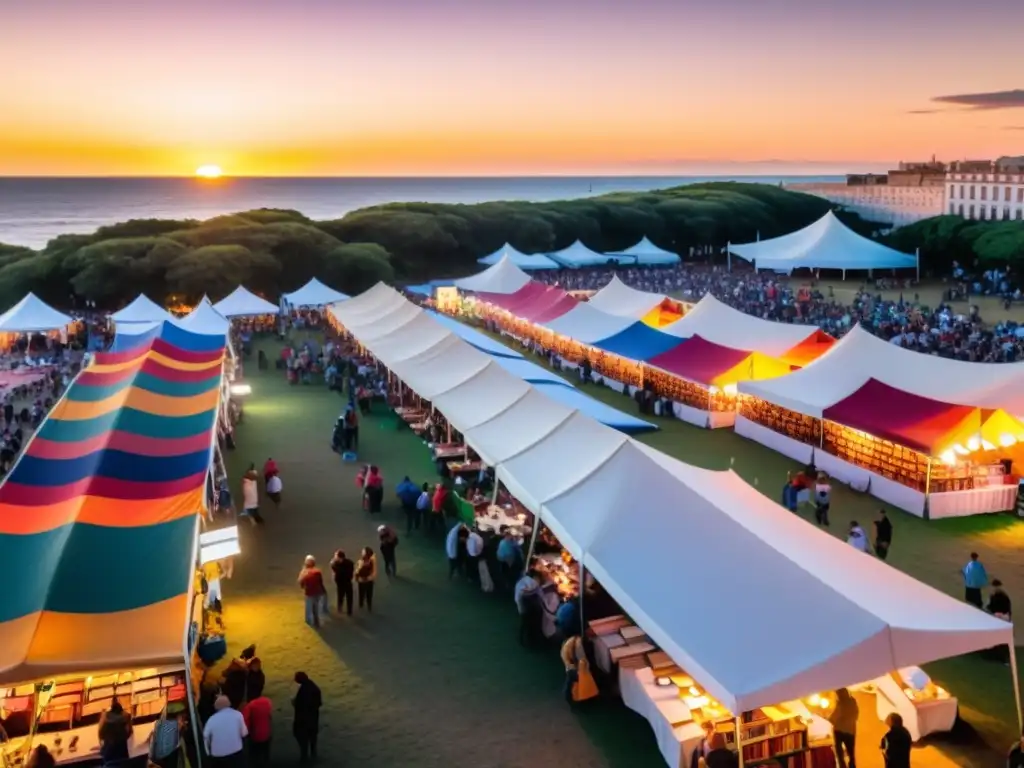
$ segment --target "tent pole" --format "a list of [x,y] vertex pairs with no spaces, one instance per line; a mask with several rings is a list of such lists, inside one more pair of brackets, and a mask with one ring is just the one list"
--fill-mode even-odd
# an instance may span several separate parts
[[1010,666],[1012,678],[1019,730],[1024,731],[1024,712],[1022,712],[1021,697],[1016,654],[1015,643],[1012,638],[1011,633],[1011,641],[1008,645]]
[[918,247],[915,251],[916,282],[920,282],[920,250]]
[[534,514],[534,525],[525,559],[524,570],[528,570],[529,569],[536,543],[539,535],[541,524],[539,514]]
[[727,270],[731,273],[731,241],[727,243],[726,249],[727,253]]
[[736,740],[738,763],[739,768],[744,768],[744,758],[742,748],[741,731],[742,723],[742,719],[741,715],[736,715],[735,718]]
[[584,600],[585,590],[586,570],[582,561],[577,561],[579,576],[579,602],[580,624],[580,637],[585,636],[585,617]]

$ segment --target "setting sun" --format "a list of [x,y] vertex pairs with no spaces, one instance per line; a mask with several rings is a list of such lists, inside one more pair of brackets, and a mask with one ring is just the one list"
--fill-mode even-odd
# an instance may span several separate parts
[[195,174],[198,177],[208,179],[214,179],[222,176],[222,169],[217,165],[203,165],[196,169]]

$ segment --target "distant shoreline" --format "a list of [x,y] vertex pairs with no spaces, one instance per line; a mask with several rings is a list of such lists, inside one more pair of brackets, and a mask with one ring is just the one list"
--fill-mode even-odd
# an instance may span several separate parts
[[835,175],[808,175],[733,174],[712,176],[641,175],[637,176],[523,176],[291,177],[226,177],[215,180],[180,177],[109,176],[105,177],[71,176],[0,177],[0,243],[39,249],[60,235],[91,233],[98,228],[134,219],[206,219],[231,213],[262,208],[282,208],[295,210],[314,220],[336,219],[359,209],[381,205],[422,203],[473,204],[507,201],[540,203],[579,199],[611,193],[641,193],[704,182],[730,181],[775,186],[784,183],[841,181],[846,177]]

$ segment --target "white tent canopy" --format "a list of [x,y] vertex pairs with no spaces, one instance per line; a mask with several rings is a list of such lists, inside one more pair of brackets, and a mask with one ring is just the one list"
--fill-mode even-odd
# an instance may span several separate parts
[[243,286],[239,286],[229,295],[212,306],[224,318],[252,316],[271,314],[278,314],[280,310],[278,306],[252,293]]
[[631,326],[637,321],[633,318],[609,314],[598,309],[589,302],[580,302],[568,312],[550,321],[540,324],[544,327],[557,334],[585,344],[591,344],[611,337]]
[[324,306],[339,301],[348,300],[349,296],[325,285],[317,279],[313,278],[303,286],[295,291],[283,295],[285,300],[292,308],[300,308]]
[[512,262],[511,258],[503,257],[493,266],[476,275],[455,281],[453,285],[460,290],[485,293],[504,294],[513,294],[531,281],[530,276]]
[[0,332],[6,333],[33,332],[44,332],[62,329],[74,322],[73,318],[52,308],[32,293],[29,293],[19,302],[0,316]]
[[177,321],[178,326],[197,333],[215,335],[226,335],[230,328],[230,322],[213,307],[208,297],[204,296],[200,302],[189,314]]
[[140,295],[121,310],[112,314],[111,319],[117,324],[144,323],[152,323],[173,320],[173,316],[162,307],[155,303],[144,294]]
[[[729,709],[738,712],[872,679],[895,669],[1012,641],[1012,626],[918,582],[788,513],[730,472],[712,472],[687,466],[544,396],[421,312],[371,341],[373,307],[390,306],[386,296],[375,288],[360,312],[350,314],[348,301],[329,310],[385,365],[447,417],[515,495],[557,533],[561,541],[654,640]],[[712,573],[722,582],[713,589],[680,582],[680,573]],[[749,630],[776,625],[782,619],[790,630],[782,634]],[[721,594],[743,595],[740,605],[721,600]],[[697,541],[681,558],[679,547]]]
[[661,248],[652,243],[645,235],[637,244],[622,251],[616,252],[610,255],[630,257],[639,265],[669,265],[681,263],[681,259],[679,255]]
[[844,225],[830,210],[821,219],[798,231],[772,239],[740,245],[729,244],[730,252],[754,264],[757,268],[788,272],[797,268],[857,269],[862,270],[889,268],[914,268],[918,264],[915,256],[902,253],[856,233]]
[[508,243],[496,251],[482,258],[478,259],[478,263],[489,265],[495,265],[506,257],[516,266],[524,270],[559,269],[560,265],[548,257],[542,254],[529,255],[519,251]]
[[570,268],[574,268],[605,265],[609,262],[626,263],[631,263],[635,260],[628,257],[619,257],[613,254],[606,254],[595,251],[584,245],[582,241],[578,240],[571,245],[559,251],[548,253],[549,257],[558,264]]
[[857,326],[820,357],[801,369],[781,377],[739,383],[738,390],[796,412],[820,418],[824,410],[855,392],[872,378],[894,388],[936,401],[973,407],[1003,409],[1016,416],[1024,416],[1024,363],[972,363],[919,353],[882,340]]
[[679,320],[660,328],[662,332],[682,338],[687,338],[697,335],[710,342],[726,347],[760,352],[770,356],[779,357],[805,341],[820,330],[815,326],[791,324],[769,321],[742,312],[720,301],[710,294],[706,294],[691,310]]
[[657,307],[667,298],[664,294],[656,294],[643,291],[630,287],[620,280],[617,276],[613,276],[609,283],[590,297],[588,304],[608,314],[640,319]]

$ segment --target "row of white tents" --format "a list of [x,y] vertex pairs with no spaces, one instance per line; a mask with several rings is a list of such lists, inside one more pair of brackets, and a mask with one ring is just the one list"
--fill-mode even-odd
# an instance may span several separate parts
[[545,396],[387,286],[381,285],[328,309],[337,321],[409,387],[445,415],[484,461],[495,468],[498,480],[555,533],[563,544],[658,645],[730,710],[740,712],[879,677],[896,669],[1012,642],[1012,626],[937,591],[793,516],[731,472],[707,471],[684,464]]
[[[112,314],[111,318],[122,331],[165,321],[172,321],[184,328],[200,333],[222,333],[227,330],[229,319],[279,313],[281,308],[240,286],[227,296],[214,304],[205,296],[189,314],[179,319],[142,293],[124,308]],[[61,330],[76,322],[74,318],[51,307],[33,294],[29,294],[0,317],[0,333],[41,333]],[[349,298],[346,294],[329,287],[315,278],[300,288],[283,296],[286,306],[295,309],[320,307]]]
[[[775,238],[744,244],[727,244],[727,252],[755,264],[757,268],[789,273],[798,268],[852,270],[915,268],[918,264],[918,257],[895,250],[851,230],[830,211],[817,221],[797,231]],[[495,265],[505,257],[522,270],[536,270],[603,266],[610,262],[622,265],[672,265],[681,262],[678,255],[657,246],[645,237],[639,243],[623,251],[603,253],[591,249],[578,240],[568,247],[559,251],[529,255],[519,251],[509,244],[477,261],[482,264]]]

